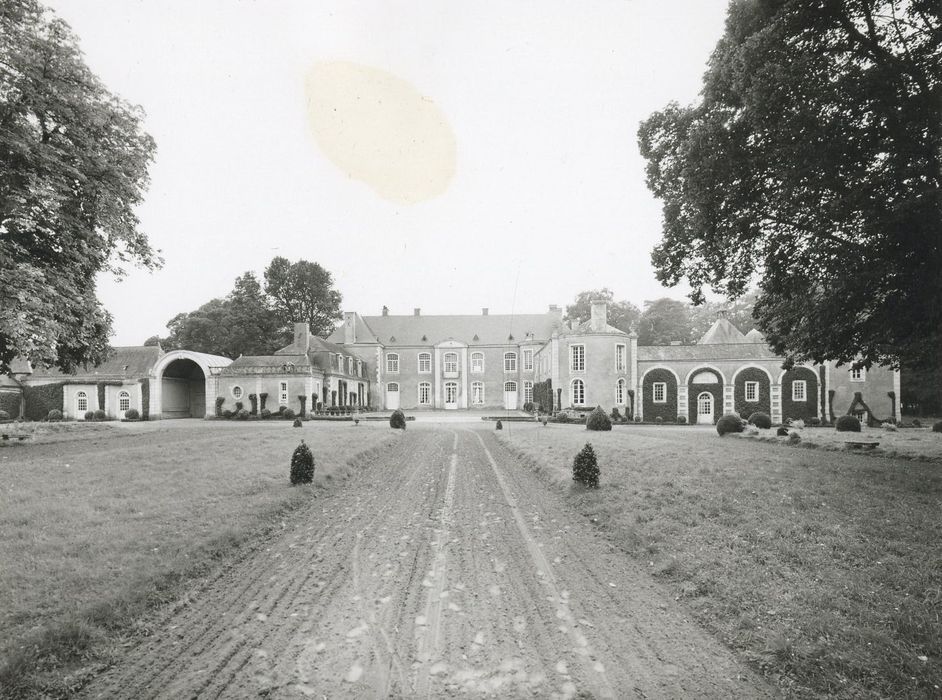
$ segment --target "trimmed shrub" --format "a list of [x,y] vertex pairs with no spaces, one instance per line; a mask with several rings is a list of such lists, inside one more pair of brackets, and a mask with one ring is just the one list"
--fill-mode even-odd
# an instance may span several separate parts
[[600,471],[595,453],[590,443],[586,443],[585,447],[576,456],[573,463],[573,480],[589,488],[598,488],[599,482]]
[[717,433],[721,436],[731,433],[738,433],[743,432],[745,426],[743,421],[739,415],[733,414],[726,414],[719,419],[716,424]]
[[783,426],[781,426],[776,430],[776,435],[780,437],[788,436],[789,432],[787,428]]
[[543,418],[542,423],[544,427],[546,427],[548,423],[547,419],[545,418]]
[[293,427],[298,428],[302,427],[302,420],[299,418],[295,418],[293,422]]
[[610,416],[612,422],[615,423],[619,422],[623,419],[617,407],[613,407]]
[[106,412],[102,409],[98,409],[94,412],[96,420],[101,421],[107,420],[107,416]]
[[25,419],[33,421],[40,421],[47,417],[50,410],[56,409],[61,410],[64,404],[64,385],[62,382],[33,386],[25,386],[22,391],[25,404]]
[[249,398],[251,406],[250,413],[254,415],[258,414],[258,399],[257,395],[253,393],[254,394],[249,394]]
[[235,409],[237,413],[242,411],[244,407],[244,403],[241,401],[236,401],[235,405]]
[[912,422],[912,426],[916,428],[920,428],[922,426],[921,422],[918,418],[914,418]]
[[861,432],[861,424],[858,418],[852,415],[843,415],[836,419],[835,427],[837,432]]
[[291,459],[290,470],[290,481],[292,485],[312,483],[313,479],[315,467],[314,458],[309,447],[302,440],[300,444],[294,451]]
[[243,408],[235,413],[235,418],[238,420],[247,420],[249,417],[249,412]]
[[293,409],[285,407],[281,414],[284,419],[289,420],[293,420],[297,417]]
[[265,410],[267,397],[268,397],[268,392],[263,392],[259,394],[259,403],[260,411]]
[[791,432],[788,437],[788,443],[791,445],[796,445],[801,443],[801,439],[800,435],[796,432]]
[[762,412],[755,412],[748,417],[748,422],[758,428],[763,429],[770,429],[772,425],[771,417],[767,414]]
[[272,413],[268,408],[261,410],[260,415],[262,419],[267,419],[271,417]]
[[678,415],[676,421],[677,423],[682,425],[687,423],[687,417],[684,415]]
[[63,415],[61,411],[57,409],[52,409],[47,413],[46,420],[54,422],[63,420]]
[[534,406],[533,402],[525,402],[523,406],[523,410],[526,412],[533,412],[534,408]]
[[938,421],[933,424],[932,431],[938,433],[942,433],[942,420],[941,420],[939,421]]
[[283,415],[287,409],[287,405],[279,405],[279,407],[277,411],[279,415]]
[[218,396],[215,401],[215,413],[217,417],[223,416],[223,410],[222,408],[225,401],[224,397]]
[[815,416],[808,419],[808,424],[813,427],[816,427],[821,425],[821,419]]
[[132,408],[125,411],[125,420],[131,420],[135,421],[140,419],[140,412],[136,409]]
[[567,412],[561,411],[556,415],[556,421],[560,423],[569,423],[569,416]]
[[659,415],[655,417],[655,424],[663,424],[664,421],[662,416]]
[[500,419],[498,419],[496,423],[495,429],[498,430],[502,430],[503,427]]
[[601,406],[597,406],[589,415],[586,422],[586,429],[592,431],[612,431],[612,422]]
[[10,415],[7,411],[0,409],[0,420],[8,420],[10,419]]
[[225,409],[222,413],[222,416],[226,419],[230,419],[235,415],[233,411],[229,409]]
[[639,424],[643,421],[642,420],[641,416],[637,415],[634,418],[634,422]]
[[406,422],[404,413],[398,409],[391,414],[390,419],[390,428],[397,429],[406,430]]
[[84,417],[85,421],[94,421],[95,419],[95,411],[90,410],[85,412]]

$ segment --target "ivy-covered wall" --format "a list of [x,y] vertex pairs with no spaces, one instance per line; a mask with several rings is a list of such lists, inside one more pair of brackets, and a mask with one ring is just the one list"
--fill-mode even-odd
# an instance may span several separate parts
[[[768,375],[762,370],[751,366],[740,371],[736,376],[734,386],[734,409],[742,418],[747,418],[756,412],[761,412],[771,416],[771,387]],[[757,402],[745,402],[745,386],[746,382],[759,382],[759,393]]]
[[64,382],[47,384],[24,387],[25,411],[25,418],[29,420],[44,420],[51,409],[63,410],[63,393]]
[[716,383],[695,383],[691,381],[688,386],[688,409],[691,423],[696,423],[698,415],[697,399],[700,394],[704,392],[712,393],[713,399],[713,418],[715,423],[723,413],[723,379],[716,371],[708,368],[703,368],[692,373],[692,377],[704,372],[713,374],[717,379]]
[[[818,377],[813,370],[803,367],[794,367],[786,372],[782,379],[782,411],[783,423],[790,419],[796,419],[807,420],[817,415],[818,387]],[[792,401],[792,385],[795,380],[804,380],[806,384],[806,400],[802,402]]]
[[[665,369],[653,369],[645,374],[642,385],[642,397],[643,419],[646,423],[653,421],[658,417],[667,422],[675,422],[677,414],[677,381],[673,373]],[[666,383],[666,403],[654,403],[653,398],[653,383]]]
[[150,399],[149,390],[150,380],[146,378],[140,381],[141,387],[141,395],[142,403],[141,420],[149,420],[149,403]]
[[0,410],[5,411],[12,420],[20,417],[20,412],[22,400],[22,393],[19,389],[12,391],[0,391]]

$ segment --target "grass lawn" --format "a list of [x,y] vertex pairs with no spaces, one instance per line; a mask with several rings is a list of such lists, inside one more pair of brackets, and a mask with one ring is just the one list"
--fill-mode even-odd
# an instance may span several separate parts
[[[880,428],[863,427],[860,433],[848,432],[838,432],[832,427],[815,427],[798,430],[805,447],[814,447],[833,450],[847,450],[846,441],[863,442],[879,442],[878,446],[866,451],[868,456],[896,457],[900,458],[942,462],[942,433],[932,432],[931,427],[913,428],[904,428],[893,431]],[[742,437],[786,443],[789,438],[777,436],[775,428],[768,430],[758,430],[758,435],[751,436],[744,433],[738,435]]]
[[[669,586],[692,614],[792,697],[941,697],[942,689],[942,463],[879,458],[843,452],[786,447],[751,439],[719,438],[713,430],[699,428],[620,426],[610,433],[588,432],[580,426],[516,424],[500,433],[501,439],[566,496],[613,541]],[[588,440],[594,445],[601,469],[601,489],[588,491],[571,487],[572,459]]]
[[[207,572],[219,560],[244,543],[280,526],[282,516],[309,501],[327,483],[341,477],[398,437],[386,424],[310,423],[294,430],[289,422],[242,424],[186,421],[176,425],[152,423],[131,426],[64,424],[41,429],[32,442],[0,446],[0,696],[64,695],[81,682],[84,671],[106,661],[117,637],[132,630],[147,610],[178,595],[193,577]],[[313,487],[289,487],[290,455],[302,437],[311,447],[317,463]]]

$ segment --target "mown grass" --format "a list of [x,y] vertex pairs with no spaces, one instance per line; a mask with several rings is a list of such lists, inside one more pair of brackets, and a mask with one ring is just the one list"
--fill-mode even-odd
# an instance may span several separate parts
[[[754,440],[719,438],[714,431],[692,428],[628,428],[596,434],[575,426],[515,426],[500,438],[551,483],[556,484],[608,537],[667,585],[694,616],[778,685],[787,697],[942,697],[942,465],[820,450],[793,449]],[[601,489],[589,492],[571,487],[571,459],[590,440],[600,459]]]
[[[285,515],[309,502],[328,482],[340,478],[398,437],[384,425],[310,424],[297,431],[287,424],[231,426],[207,422],[188,428],[105,429],[100,425],[73,428],[0,449],[0,697],[66,696],[81,686],[89,675],[108,663],[121,636],[138,631],[146,633],[142,617],[149,609],[176,598],[195,577],[204,574],[243,545],[279,528]],[[302,437],[311,445],[316,461],[315,484],[307,487],[289,487],[289,458]]]

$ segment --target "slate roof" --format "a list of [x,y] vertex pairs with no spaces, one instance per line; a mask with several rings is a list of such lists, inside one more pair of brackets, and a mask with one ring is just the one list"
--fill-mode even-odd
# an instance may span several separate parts
[[[377,342],[389,346],[429,346],[451,339],[474,345],[503,345],[514,344],[524,341],[528,331],[538,341],[549,340],[554,328],[561,327],[557,311],[538,314],[438,315],[394,315],[361,317],[372,340],[365,340],[357,326],[357,342]],[[339,328],[327,340],[341,344],[344,340],[344,328]]]
[[628,336],[628,334],[621,330],[610,325],[606,324],[603,330],[598,331],[591,329],[591,319],[578,324],[570,331],[561,332],[561,335],[576,335],[599,334],[615,334]]
[[71,374],[66,374],[55,368],[34,367],[30,378],[60,378],[65,379],[88,378],[92,379],[111,378],[139,378],[147,376],[164,353],[159,346],[123,346],[113,348],[110,357],[99,365],[94,367],[82,368]]
[[307,372],[313,367],[329,372],[337,372],[331,367],[330,354],[338,354],[356,359],[361,359],[343,347],[330,342],[316,336],[309,336],[308,347],[303,351],[297,345],[292,344],[276,351],[273,355],[253,356],[242,355],[223,370],[222,374],[227,375],[239,374],[241,368],[281,368],[286,364],[292,364],[297,369]]
[[765,338],[761,332],[757,329],[754,328],[747,333],[746,333],[745,337],[748,342],[759,343],[765,343]]
[[770,360],[781,359],[767,345],[753,342],[742,342],[719,345],[715,344],[700,345],[638,346],[638,362],[655,361],[682,361],[741,360]]
[[710,345],[744,343],[749,342],[743,334],[725,317],[719,317],[711,326],[698,342],[698,345]]

